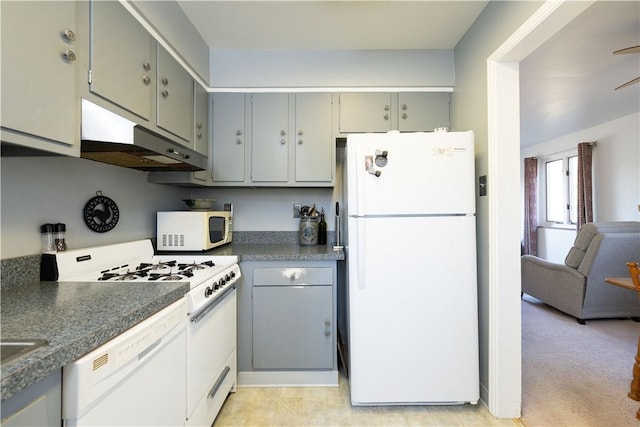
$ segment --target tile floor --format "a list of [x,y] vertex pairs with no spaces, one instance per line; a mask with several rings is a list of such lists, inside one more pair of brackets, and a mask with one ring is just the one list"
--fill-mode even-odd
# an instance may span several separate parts
[[213,427],[240,426],[405,426],[522,426],[519,419],[494,419],[483,405],[421,406],[353,407],[350,404],[347,379],[341,374],[339,387],[295,387],[273,388],[238,388],[236,393],[232,393],[228,398],[214,423]]

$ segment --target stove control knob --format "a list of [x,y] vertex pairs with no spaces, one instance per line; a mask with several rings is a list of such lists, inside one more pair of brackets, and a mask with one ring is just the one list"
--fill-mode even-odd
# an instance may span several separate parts
[[219,286],[217,287],[222,287],[224,286],[226,282],[225,279],[221,278],[218,283]]
[[235,278],[236,276],[235,272],[233,271],[231,271],[230,274],[231,278]]
[[228,281],[230,280],[230,275],[228,274],[226,275],[225,276],[225,280]]
[[205,297],[210,297],[213,293],[213,289],[211,287],[207,287],[205,290]]

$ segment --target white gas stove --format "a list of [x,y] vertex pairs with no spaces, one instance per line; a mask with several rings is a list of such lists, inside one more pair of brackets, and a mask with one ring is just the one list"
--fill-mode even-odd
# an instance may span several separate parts
[[104,281],[126,281],[138,286],[141,282],[175,281],[189,282],[190,290],[186,295],[187,324],[186,329],[186,372],[185,427],[211,425],[229,393],[236,390],[236,355],[237,283],[241,276],[237,256],[179,255],[155,255],[151,240],[143,240],[118,244],[59,252],[55,254],[42,254],[41,280],[57,280],[62,287],[65,282],[95,282],[95,287]]
[[188,313],[193,314],[224,294],[225,290],[233,286],[241,276],[237,256],[177,255],[155,255],[151,241],[144,240],[59,252],[52,255],[44,255],[52,258],[43,262],[43,280],[100,282],[101,281],[124,281],[141,282],[174,281],[189,282],[191,290],[188,294]]

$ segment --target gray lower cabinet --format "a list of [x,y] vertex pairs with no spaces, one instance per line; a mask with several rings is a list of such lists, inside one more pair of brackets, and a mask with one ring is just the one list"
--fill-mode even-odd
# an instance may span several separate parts
[[296,382],[291,375],[298,375],[305,384],[313,384],[316,380],[326,383],[327,373],[334,373],[337,380],[336,311],[336,261],[254,261],[241,263],[242,284],[239,288],[238,309],[238,365],[240,384],[279,384]]
[[76,58],[83,54],[78,47],[78,40],[88,36],[79,32],[77,27],[75,2],[49,1],[18,1],[14,2],[1,2],[1,69],[2,141],[25,147],[62,154],[79,156],[79,104],[76,91],[76,74],[78,70]]
[[61,370],[58,370],[53,373],[2,402],[1,409],[1,417],[0,424],[4,427],[60,427],[62,418],[61,411],[62,402],[61,399]]
[[[334,336],[332,332],[332,285],[314,285],[306,284],[302,286],[277,284],[272,286],[263,286],[259,282],[255,282],[253,292],[253,367],[259,369],[329,369],[333,367]],[[253,272],[258,276],[263,275],[265,268]],[[329,268],[328,273],[330,279],[331,273]]]

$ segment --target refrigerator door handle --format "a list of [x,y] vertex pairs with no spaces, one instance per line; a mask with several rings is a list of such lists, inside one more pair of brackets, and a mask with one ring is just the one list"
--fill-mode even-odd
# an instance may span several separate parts
[[356,221],[357,247],[357,266],[358,288],[363,291],[365,287],[365,259],[364,252],[366,247],[365,244],[365,221],[361,220]]

